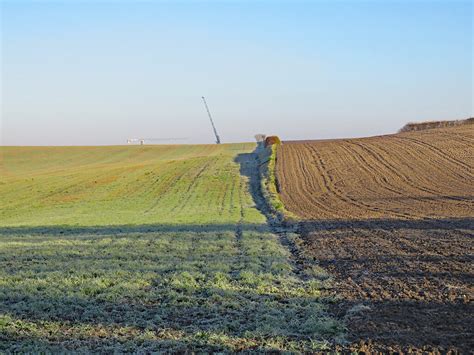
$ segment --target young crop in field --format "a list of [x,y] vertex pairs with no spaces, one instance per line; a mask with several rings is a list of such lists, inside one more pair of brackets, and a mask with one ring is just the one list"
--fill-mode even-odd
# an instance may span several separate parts
[[328,315],[320,292],[326,281],[316,278],[301,279],[295,272],[287,250],[270,230],[263,215],[256,209],[242,165],[255,163],[251,144],[210,146],[73,148],[2,148],[5,159],[0,194],[2,199],[0,237],[0,352],[75,351],[93,352],[158,351],[234,351],[243,350],[312,351],[327,348],[329,343],[342,337],[342,325]]

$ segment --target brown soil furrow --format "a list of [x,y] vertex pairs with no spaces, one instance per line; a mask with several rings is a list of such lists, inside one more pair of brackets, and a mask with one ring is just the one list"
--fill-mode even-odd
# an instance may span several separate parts
[[[313,153],[316,158],[317,164],[319,164],[320,169],[324,183],[330,193],[331,193],[338,199],[346,203],[354,206],[360,208],[365,209],[377,214],[384,214],[379,209],[370,205],[357,200],[349,196],[339,189],[333,184],[333,180],[331,176],[327,173],[325,164],[323,159],[315,148],[309,146],[309,148]],[[409,215],[398,213],[399,212],[389,210],[391,214],[400,217],[409,217]]]
[[[326,166],[322,157],[318,154],[319,153],[308,144],[306,151],[308,151],[312,157],[312,161],[314,164],[318,173],[315,177],[319,175],[322,182],[322,192],[328,194],[335,199],[334,200],[333,203],[341,202],[345,204],[353,205],[360,208],[366,207],[342,195],[338,188],[335,186],[333,177],[327,172]],[[343,210],[338,213],[347,215]],[[329,202],[328,204],[329,208],[331,205]]]
[[[403,151],[403,147],[398,148],[396,154],[389,151],[382,146],[373,143],[370,148],[365,147],[368,144],[358,143],[354,143],[362,148],[370,155],[374,158],[377,163],[380,163],[380,168],[387,173],[392,175],[399,181],[398,186],[401,195],[405,194],[410,190],[414,191],[414,193],[421,193],[421,197],[412,194],[411,199],[425,205],[432,205],[434,209],[439,202],[440,201],[431,201],[425,197],[430,196],[436,196],[443,195],[443,203],[454,204],[462,203],[468,206],[472,206],[472,198],[466,198],[446,195],[445,191],[447,191],[448,186],[441,186],[436,189],[426,187],[429,186],[437,187],[438,183],[436,183],[428,176],[421,174],[414,174],[410,175],[401,173],[402,169],[397,169],[396,164],[389,162],[389,157],[393,158],[402,152],[406,155],[412,155],[408,152]],[[414,213],[414,216],[419,215],[418,213]],[[442,184],[444,180],[440,180]],[[399,183],[403,180],[403,184]]]
[[394,137],[394,145],[400,147],[404,153],[414,158],[418,164],[423,164],[423,166],[428,166],[433,172],[438,171],[442,172],[445,174],[447,173],[455,179],[461,179],[461,181],[466,178],[466,174],[460,170],[458,166],[451,163],[446,164],[447,161],[440,155],[433,154],[433,152],[424,145],[418,145],[418,143],[413,143],[418,146],[414,149],[412,145],[410,148],[412,149],[406,149],[406,140],[402,139],[398,137]]
[[448,131],[446,132],[442,132],[441,135],[447,138],[445,139],[449,142],[455,140],[453,141],[461,142],[466,145],[469,146],[473,144],[474,144],[474,135],[465,135],[460,133],[452,134],[452,133]]
[[313,191],[318,191],[320,185],[314,182],[319,174],[315,174],[308,169],[307,164],[308,160],[306,151],[299,150],[295,150],[283,156],[279,155],[278,162],[284,161],[292,166],[295,165],[296,169],[277,170],[277,178],[281,185],[287,186],[289,182],[302,180],[303,183],[293,184],[291,189],[288,190],[284,189],[280,192],[283,194],[287,193],[287,197],[291,199],[294,195],[299,199],[294,202],[296,203],[301,203],[303,206],[308,205],[313,207],[324,213],[325,216],[332,216],[332,210],[326,205],[325,205],[315,197]]
[[[454,195],[459,191],[469,192],[471,190],[472,186],[471,180],[464,174],[453,173],[452,170],[445,167],[439,164],[426,164],[424,167],[424,171],[430,171],[430,174],[415,173],[415,175],[419,180],[424,182],[424,186],[432,186],[433,195],[438,195],[443,196],[444,202],[459,201],[466,203],[472,207],[473,200],[471,195],[466,194],[465,197]],[[413,151],[408,154],[413,157],[417,155]],[[423,157],[423,152],[418,155]],[[421,163],[419,167],[421,169]]]
[[[364,155],[356,153],[353,148],[348,145],[341,145],[341,148],[345,150],[348,154],[353,155],[354,159],[357,163],[359,168],[364,171],[369,178],[378,186],[387,191],[396,195],[403,195],[403,193],[393,185],[390,184],[385,175],[380,175],[376,174],[376,170],[377,171],[367,158]],[[374,189],[370,191],[376,191]]]
[[[346,151],[348,154],[352,155],[358,164],[358,168],[364,171],[367,177],[366,181],[373,181],[375,184],[367,184],[363,187],[374,196],[381,196],[381,191],[376,191],[380,188],[392,195],[388,196],[403,196],[407,193],[402,190],[400,185],[390,182],[387,178],[391,174],[383,174],[385,175],[378,174],[385,166],[380,166],[380,161],[376,159],[375,160],[366,154],[360,154],[352,145],[354,145],[350,143],[346,145],[341,145]],[[381,211],[390,212],[406,218],[412,218],[416,215],[410,212],[410,214],[404,213],[402,214],[386,206],[380,208]],[[394,174],[396,180],[398,178],[398,174]],[[412,198],[416,199],[418,198],[414,197]],[[359,148],[362,148],[358,145]]]
[[410,141],[415,143],[415,144],[423,146],[427,148],[431,151],[436,155],[443,158],[448,162],[452,163],[453,165],[457,167],[461,167],[468,173],[470,177],[474,177],[472,175],[473,167],[466,164],[462,161],[453,157],[450,156],[437,147],[422,140],[413,138],[412,137],[400,136],[401,139],[409,140]]
[[[472,197],[468,196],[467,197],[451,196],[447,193],[454,188],[454,192],[460,189],[470,189],[470,184],[469,180],[465,175],[454,172],[444,166],[434,163],[429,163],[429,158],[423,150],[404,150],[405,144],[399,140],[393,139],[394,154],[386,149],[381,147],[388,156],[391,153],[392,157],[397,156],[401,161],[405,158],[400,155],[411,157],[413,162],[419,160],[415,165],[413,169],[421,170],[420,173],[414,173],[412,180],[415,185],[418,184],[421,190],[434,195],[442,195],[446,202],[454,201],[466,203],[472,207]],[[429,174],[422,172],[430,172]]]
[[[371,149],[362,143],[354,143],[362,148],[367,154],[372,156],[382,167],[383,171],[392,173],[398,180],[403,181],[403,185],[411,187],[413,190],[422,192],[438,194],[440,192],[425,187],[420,185],[413,181],[408,174],[402,174],[398,168],[398,171],[395,165],[389,163],[387,159],[383,157],[381,153],[376,151],[376,146],[372,145]],[[382,152],[388,156],[391,154],[379,146],[379,148]]]
[[[323,141],[285,142],[278,150],[277,173],[280,178],[281,198],[287,210],[301,218],[298,224],[302,242],[298,250],[307,259],[314,260],[331,274],[335,282],[333,291],[339,300],[332,308],[333,314],[342,318],[347,324],[349,345],[335,346],[335,351],[375,353],[469,353],[474,347],[472,332],[474,328],[474,272],[474,189],[472,184],[474,160],[474,126],[455,127],[368,138]],[[324,210],[316,202],[324,205]]]

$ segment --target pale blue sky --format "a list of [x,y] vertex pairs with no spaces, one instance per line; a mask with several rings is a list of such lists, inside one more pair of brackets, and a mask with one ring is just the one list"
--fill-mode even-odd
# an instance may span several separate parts
[[279,134],[283,139],[302,139],[365,136],[394,132],[409,121],[467,118],[473,114],[473,29],[472,25],[473,5],[471,1],[187,1],[113,1],[71,1],[1,1],[2,83],[2,145],[56,145],[123,144],[128,137],[189,137],[188,143],[212,143],[214,139],[200,96],[206,96],[223,142],[251,141],[255,133]]

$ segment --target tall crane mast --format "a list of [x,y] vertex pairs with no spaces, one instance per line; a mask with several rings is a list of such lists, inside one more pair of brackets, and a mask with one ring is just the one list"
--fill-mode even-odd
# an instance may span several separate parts
[[202,99],[204,103],[206,109],[212,126],[216,139],[216,144],[220,144],[221,143],[220,138],[218,134],[212,118],[211,114],[204,96],[202,96]]

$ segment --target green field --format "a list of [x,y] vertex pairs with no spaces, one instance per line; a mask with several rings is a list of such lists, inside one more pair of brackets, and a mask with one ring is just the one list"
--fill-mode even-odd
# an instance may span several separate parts
[[315,273],[302,276],[296,273],[292,265],[289,252],[267,226],[266,219],[257,209],[249,188],[248,169],[256,169],[252,144],[219,145],[79,147],[1,147],[0,212],[0,351],[105,351],[204,351],[273,350],[308,351],[322,349],[343,336],[343,326],[327,315],[325,302],[321,294],[326,282]]

